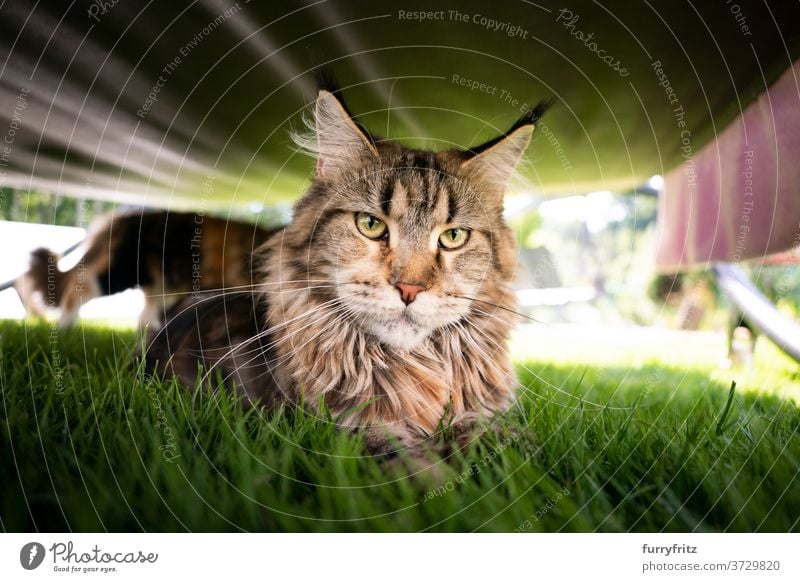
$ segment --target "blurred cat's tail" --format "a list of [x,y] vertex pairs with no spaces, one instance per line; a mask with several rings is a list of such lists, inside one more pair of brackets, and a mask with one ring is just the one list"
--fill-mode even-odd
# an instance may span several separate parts
[[48,310],[58,308],[61,297],[61,280],[63,275],[58,269],[59,255],[48,248],[40,247],[31,252],[28,270],[16,279],[14,287],[27,313],[44,317]]

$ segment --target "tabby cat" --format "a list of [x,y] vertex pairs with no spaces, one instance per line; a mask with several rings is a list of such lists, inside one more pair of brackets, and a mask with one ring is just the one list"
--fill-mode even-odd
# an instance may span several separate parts
[[511,287],[516,265],[515,237],[503,220],[503,193],[534,132],[534,125],[550,104],[544,102],[526,113],[507,133],[471,150],[423,151],[371,135],[352,117],[335,87],[322,87],[317,95],[311,133],[294,136],[298,144],[316,157],[316,173],[310,188],[294,207],[293,221],[262,246],[263,275],[261,287],[254,293],[209,294],[189,299],[175,307],[164,330],[152,336],[147,357],[148,369],[159,374],[177,374],[187,385],[196,385],[199,364],[205,371],[205,378],[226,380],[249,398],[270,405],[302,401],[313,407],[323,401],[340,426],[363,429],[374,451],[390,451],[420,442],[444,424],[468,425],[507,409],[512,401],[515,375],[506,345],[516,318],[516,297]]
[[28,313],[43,316],[52,310],[60,310],[60,325],[67,326],[74,322],[82,305],[94,298],[112,294],[136,287],[145,292],[145,307],[140,317],[140,326],[158,326],[165,309],[192,292],[220,288],[251,287],[253,282],[253,251],[267,240],[271,232],[251,224],[196,214],[160,211],[109,213],[95,221],[84,245],[85,251],[75,266],[65,272],[58,269],[59,256],[44,247],[32,252],[29,270],[17,279],[15,287]]

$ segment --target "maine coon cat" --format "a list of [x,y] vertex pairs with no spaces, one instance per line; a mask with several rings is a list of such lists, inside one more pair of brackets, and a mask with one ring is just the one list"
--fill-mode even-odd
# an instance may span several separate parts
[[206,372],[204,378],[223,378],[251,399],[270,405],[302,401],[313,408],[323,401],[341,427],[364,428],[373,450],[391,450],[393,441],[411,445],[434,433],[441,424],[474,422],[508,409],[516,381],[506,342],[516,319],[516,298],[511,286],[516,266],[515,237],[503,219],[503,193],[531,139],[535,123],[550,104],[544,103],[527,112],[503,135],[470,150],[451,149],[439,152],[411,149],[391,140],[375,137],[355,121],[334,87],[322,87],[317,96],[311,134],[294,136],[299,146],[316,157],[316,172],[310,188],[296,204],[292,221],[259,250],[263,264],[262,284],[257,292],[198,295],[176,306],[163,330],[151,338],[146,366],[158,374],[177,374],[187,385],[196,385],[199,364]]
[[253,284],[253,251],[267,240],[271,232],[252,224],[191,213],[156,211],[108,213],[94,222],[84,245],[83,255],[73,267],[65,271],[60,271],[57,264],[60,257],[49,249],[41,248],[32,252],[29,270],[17,279],[15,287],[28,313],[45,317],[50,311],[60,311],[60,325],[65,326],[74,322],[82,305],[94,298],[112,294],[136,287],[145,292],[145,307],[140,317],[140,326],[158,326],[165,309],[193,291],[224,288],[249,287]]

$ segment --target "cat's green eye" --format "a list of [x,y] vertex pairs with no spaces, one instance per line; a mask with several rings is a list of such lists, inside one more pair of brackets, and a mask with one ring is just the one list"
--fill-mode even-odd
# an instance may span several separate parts
[[361,234],[370,239],[375,240],[382,238],[387,232],[387,226],[384,222],[372,215],[365,213],[357,213],[355,220],[356,226]]
[[469,239],[470,231],[462,228],[454,228],[444,231],[439,238],[439,246],[444,249],[449,250],[454,250],[463,247]]

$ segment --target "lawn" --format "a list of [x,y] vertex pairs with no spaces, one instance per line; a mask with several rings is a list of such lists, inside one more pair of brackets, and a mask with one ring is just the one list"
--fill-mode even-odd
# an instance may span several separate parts
[[[138,341],[135,332],[88,326],[59,333],[44,323],[0,322],[0,529],[4,531],[241,531],[800,531],[800,423],[798,367],[765,343],[759,345],[754,369],[741,372],[717,369],[722,346],[718,334],[642,334],[633,331],[584,333],[548,327],[523,328],[515,344],[521,382],[519,405],[462,453],[451,455],[435,471],[411,476],[402,461],[383,462],[367,457],[361,437],[335,432],[329,418],[242,409],[226,395],[190,394],[175,383],[145,379],[130,364],[130,353]],[[738,383],[731,399],[731,381]]]

